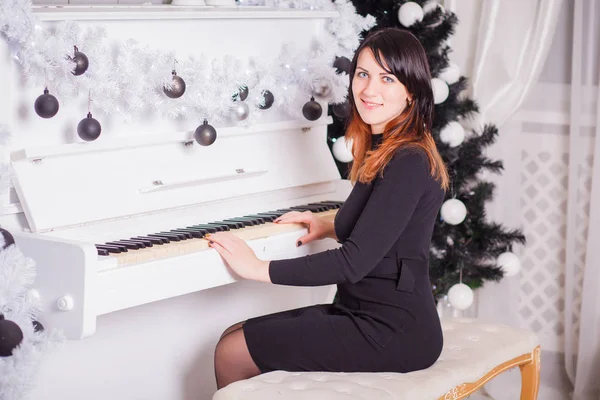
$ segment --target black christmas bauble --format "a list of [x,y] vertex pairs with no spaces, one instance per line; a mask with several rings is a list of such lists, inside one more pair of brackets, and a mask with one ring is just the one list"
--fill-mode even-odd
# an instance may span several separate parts
[[80,138],[86,141],[91,141],[95,140],[100,136],[101,130],[101,125],[97,120],[93,118],[91,113],[89,111],[86,118],[80,121],[77,127],[77,132]]
[[76,46],[74,46],[74,56],[69,58],[75,62],[75,67],[72,73],[77,76],[85,73],[89,66],[89,61],[87,57],[84,53],[80,52]]
[[45,118],[51,118],[56,115],[59,109],[59,102],[54,96],[50,94],[47,88],[44,89],[44,94],[40,95],[36,100],[34,106],[35,111],[40,117]]
[[336,68],[336,73],[340,75],[343,71],[344,72],[349,75],[351,71],[352,63],[349,59],[343,56],[341,57],[336,57],[336,59],[333,64],[333,67]]
[[234,100],[238,100],[244,101],[248,97],[249,91],[248,87],[244,85],[239,90],[233,97],[234,97]]
[[4,229],[0,228],[0,250],[2,250],[15,243],[14,238],[10,232]]
[[302,112],[305,118],[311,121],[314,121],[320,118],[322,114],[322,108],[320,104],[314,100],[314,97],[311,97],[311,100],[309,102],[305,103],[303,107]]
[[347,100],[342,103],[334,104],[332,107],[332,112],[339,118],[345,118],[349,116],[350,114],[351,107],[349,101],[348,102]]
[[163,90],[167,97],[172,98],[177,98],[181,97],[184,93],[186,89],[186,85],[184,80],[179,76],[177,74],[175,70],[172,71],[173,78],[172,76],[171,88],[164,87]]
[[274,95],[268,90],[263,90],[262,93],[264,100],[264,105],[258,107],[261,109],[267,109],[271,107],[273,105],[274,101]]
[[43,326],[39,321],[33,320],[32,323],[35,332],[40,332],[44,331],[44,327]]
[[212,144],[216,139],[217,133],[214,127],[208,124],[208,122],[205,118],[202,125],[201,125],[195,130],[194,135],[195,140],[202,146],[208,146]]
[[0,313],[0,357],[7,357],[12,355],[13,349],[17,347],[22,341],[23,337],[22,331],[17,324],[9,320],[5,320],[3,315]]

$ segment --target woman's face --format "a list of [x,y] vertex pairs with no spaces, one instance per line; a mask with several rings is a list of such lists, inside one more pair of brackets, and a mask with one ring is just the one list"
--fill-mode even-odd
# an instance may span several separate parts
[[378,64],[371,49],[365,48],[360,53],[358,57],[356,70],[352,82],[352,90],[354,99],[359,115],[365,123],[371,126],[372,133],[376,134],[383,133],[386,124],[401,113],[411,99],[405,87],[394,75],[387,72]]

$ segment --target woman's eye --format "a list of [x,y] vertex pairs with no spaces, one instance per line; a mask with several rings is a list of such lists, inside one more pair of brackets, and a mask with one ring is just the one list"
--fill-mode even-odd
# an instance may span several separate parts
[[364,77],[367,77],[368,76],[367,73],[363,72],[359,72],[358,71],[357,76],[362,78]]
[[394,79],[390,77],[386,76],[385,78],[384,76],[384,81],[388,83],[393,83],[394,81]]

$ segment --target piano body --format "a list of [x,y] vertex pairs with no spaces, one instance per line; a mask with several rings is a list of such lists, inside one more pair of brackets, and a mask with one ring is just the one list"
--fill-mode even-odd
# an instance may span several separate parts
[[[35,290],[43,306],[40,320],[47,329],[58,328],[68,340],[64,348],[43,362],[38,394],[80,398],[84,389],[87,398],[167,399],[207,397],[212,390],[212,352],[220,331],[242,318],[313,303],[330,301],[331,288],[294,288],[240,281],[202,237],[212,229],[229,229],[245,239],[262,260],[300,256],[338,246],[331,238],[296,248],[295,241],[307,231],[299,225],[273,225],[273,215],[294,207],[314,210],[323,218],[332,218],[352,187],[340,177],[327,145],[326,131],[331,118],[325,114],[317,121],[290,119],[277,110],[250,110],[266,115],[255,124],[215,123],[218,138],[211,146],[201,146],[193,140],[193,132],[202,120],[171,120],[151,116],[126,122],[121,115],[107,117],[95,113],[103,128],[102,136],[94,142],[79,141],[74,128],[87,112],[77,101],[62,105],[56,117],[42,120],[33,111],[33,103],[43,88],[24,88],[19,70],[4,42],[0,74],[16,78],[2,81],[4,112],[14,135],[8,154],[14,173],[14,187],[2,203],[0,224],[11,231],[23,252],[37,263]],[[47,24],[69,19],[77,21],[83,29],[102,25],[111,40],[129,37],[159,49],[172,50],[185,57],[201,50],[202,54],[275,57],[286,41],[304,45],[323,30],[327,19],[336,16],[332,11],[274,10],[260,7],[177,9],[144,7],[80,7],[36,8],[37,15]],[[176,315],[197,315],[203,322],[180,325]],[[139,355],[146,351],[156,357],[150,365]],[[148,344],[154,341],[165,342],[162,352]],[[226,303],[223,299],[241,295],[251,296]],[[182,383],[183,375],[204,383]],[[172,325],[157,330],[152,321]]]

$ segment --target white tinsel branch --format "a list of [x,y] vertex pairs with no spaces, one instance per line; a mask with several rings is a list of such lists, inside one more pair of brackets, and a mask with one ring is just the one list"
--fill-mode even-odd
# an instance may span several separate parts
[[[137,41],[125,39],[115,50],[108,44],[104,28],[90,28],[83,32],[74,20],[53,25],[52,29],[44,27],[32,11],[30,0],[9,0],[0,3],[0,31],[8,42],[14,58],[21,64],[24,74],[32,85],[46,85],[64,103],[83,94],[86,98],[91,97],[91,111],[114,115],[120,114],[129,119],[156,113],[169,118],[194,117],[200,122],[205,118],[218,122],[229,120],[233,103],[232,95],[244,84],[252,95],[246,100],[251,110],[263,103],[262,90],[272,91],[276,100],[273,106],[293,118],[302,118],[301,107],[313,94],[315,82],[326,82],[331,90],[323,99],[330,103],[343,103],[347,94],[348,76],[337,76],[332,64],[336,56],[351,57],[360,40],[360,33],[376,24],[373,16],[361,17],[349,0],[269,0],[252,4],[283,8],[337,11],[340,16],[328,20],[324,37],[313,39],[308,48],[283,45],[279,55],[272,60],[240,60],[230,54],[216,59],[202,54],[178,60],[175,66],[177,73],[186,83],[186,92],[179,99],[168,99],[161,91],[170,86],[175,54],[140,45]],[[75,44],[92,62],[85,74],[76,77],[71,73],[75,64],[67,56],[73,54]],[[255,121],[261,113],[251,113],[246,123]]]

